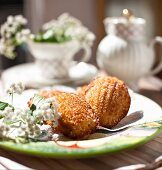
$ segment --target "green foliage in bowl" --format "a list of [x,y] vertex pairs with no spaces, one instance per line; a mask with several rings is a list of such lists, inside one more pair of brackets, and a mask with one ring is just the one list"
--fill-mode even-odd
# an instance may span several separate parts
[[33,40],[36,42],[40,42],[57,43],[61,43],[73,40],[77,40],[84,43],[91,44],[93,41],[95,37],[93,33],[91,32],[84,26],[82,24],[79,20],[73,17],[66,13],[64,13],[57,18],[57,20],[51,20],[51,21],[44,24],[41,30],[37,34],[33,36]]
[[72,40],[72,39],[69,35],[69,37],[64,34],[65,33],[55,34],[56,33],[52,30],[52,29],[45,32],[41,31],[37,34],[34,36],[33,40],[34,42],[43,43],[41,42],[46,43],[61,43],[66,42]]

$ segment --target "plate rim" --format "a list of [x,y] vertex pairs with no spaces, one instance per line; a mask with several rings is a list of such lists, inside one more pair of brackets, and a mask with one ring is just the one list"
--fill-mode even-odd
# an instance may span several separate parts
[[[107,154],[120,152],[121,151],[135,148],[138,146],[140,146],[148,142],[154,138],[156,136],[162,131],[162,124],[153,134],[144,138],[143,138],[137,142],[132,144],[126,145],[125,146],[123,145],[118,146],[117,149],[114,147],[111,149],[106,149],[106,145],[108,145],[107,143],[103,145],[105,146],[99,150],[94,150],[94,152],[89,152],[93,148],[90,148],[86,149],[86,153],[82,152],[76,153],[78,152],[67,152],[66,154],[57,152],[55,153],[47,152],[39,153],[41,152],[36,150],[34,151],[28,150],[28,148],[24,149],[25,148],[16,147],[12,145],[7,145],[0,142],[0,148],[6,149],[10,151],[16,151],[17,153],[21,153],[25,154],[39,157],[54,158],[86,158],[95,157],[101,155]],[[70,150],[76,151],[79,149],[72,149]]]

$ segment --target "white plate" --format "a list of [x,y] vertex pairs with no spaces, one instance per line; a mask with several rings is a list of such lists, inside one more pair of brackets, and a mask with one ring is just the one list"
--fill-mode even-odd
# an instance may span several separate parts
[[[162,123],[162,110],[160,106],[153,101],[143,96],[136,93],[131,93],[132,102],[130,107],[129,114],[139,110],[143,110],[144,115],[142,119],[134,123],[135,126],[124,131],[113,134],[101,134],[95,133],[90,136],[88,140],[79,140],[75,141],[75,140],[66,141],[62,139],[56,142],[52,141],[44,142],[33,142],[25,144],[16,144],[12,142],[0,142],[0,146],[16,151],[29,154],[50,157],[55,157],[59,158],[60,157],[65,158],[69,157],[73,158],[82,157],[87,157],[94,156],[105,153],[117,152],[118,151],[138,146],[152,139],[156,135],[160,132]],[[27,90],[20,96],[16,95],[14,98],[14,105],[17,107],[27,107],[27,103],[30,97],[32,97],[38,91],[34,90]],[[6,101],[9,99],[5,97],[3,100]],[[64,90],[69,91],[69,89],[67,88]],[[62,90],[65,89],[61,85]],[[137,126],[142,123],[145,123],[139,126]],[[148,122],[152,122],[154,123],[146,123]],[[155,123],[154,121],[159,121]]]

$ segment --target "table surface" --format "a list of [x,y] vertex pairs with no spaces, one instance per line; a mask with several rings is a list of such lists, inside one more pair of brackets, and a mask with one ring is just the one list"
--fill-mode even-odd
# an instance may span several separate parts
[[[134,149],[133,149],[112,154],[106,154],[101,156],[93,157],[95,158],[69,159],[58,159],[48,158],[36,157],[28,155],[12,152],[4,149],[0,149],[0,156],[3,156],[31,168],[36,169],[42,169],[46,170],[51,169],[61,170],[68,169],[72,170],[76,169],[87,170],[96,170],[100,169],[105,170],[111,169],[118,168],[122,166],[126,166],[134,164],[147,164],[152,162],[153,160],[162,155],[162,133],[161,133],[151,141],[145,144]],[[139,93],[146,96],[150,98],[162,106],[162,92],[160,91],[141,89]]]

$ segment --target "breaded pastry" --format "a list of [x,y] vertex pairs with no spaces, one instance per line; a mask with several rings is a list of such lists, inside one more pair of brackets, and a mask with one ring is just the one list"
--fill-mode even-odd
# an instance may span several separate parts
[[59,125],[57,129],[66,136],[67,136],[74,139],[78,139],[83,138],[89,135],[95,131],[98,124],[98,120],[96,115],[93,111],[90,106],[85,100],[85,99],[75,94],[70,93],[60,92],[53,90],[49,90],[51,91],[44,91],[40,93],[40,95],[46,98],[52,97],[55,96],[57,101],[59,105],[58,110],[61,114],[59,121]]
[[105,77],[101,77],[96,79],[90,83],[87,87],[82,89],[82,93],[80,90],[78,94],[85,94],[85,98],[86,100],[90,105],[99,118],[99,124],[104,127],[111,128],[118,124],[122,118],[126,116],[130,106],[130,98],[127,87],[124,83],[124,82],[114,77],[111,77],[107,76]]

